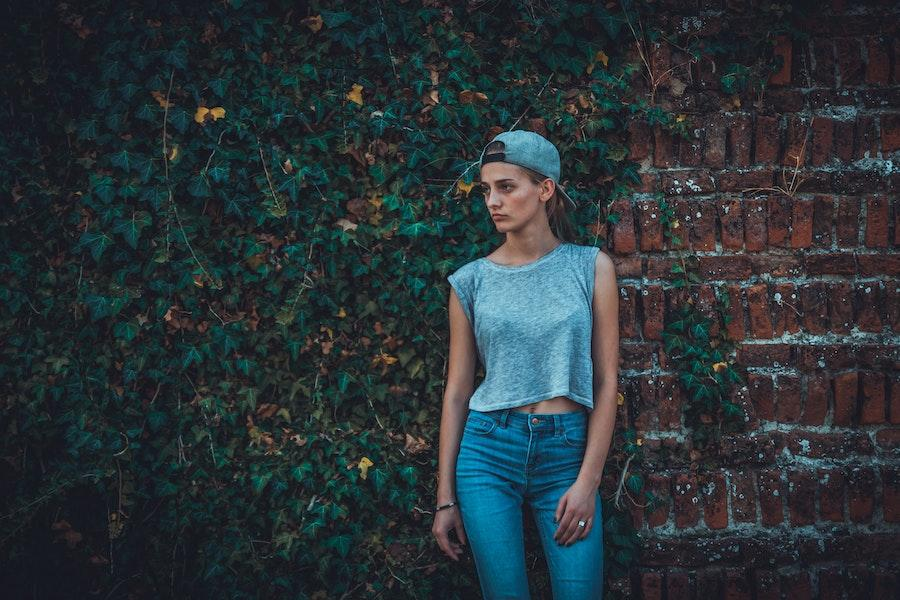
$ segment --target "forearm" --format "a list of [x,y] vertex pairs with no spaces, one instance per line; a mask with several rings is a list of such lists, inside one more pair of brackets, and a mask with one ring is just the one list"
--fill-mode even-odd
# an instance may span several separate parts
[[594,401],[594,407],[588,418],[587,444],[578,479],[594,487],[599,486],[602,476],[603,469],[608,455],[614,430],[617,407],[617,382],[614,377],[603,382],[595,388]]
[[438,475],[437,490],[437,504],[443,504],[456,500],[455,471],[460,442],[468,410],[468,398],[460,399],[445,395],[443,403],[439,436]]

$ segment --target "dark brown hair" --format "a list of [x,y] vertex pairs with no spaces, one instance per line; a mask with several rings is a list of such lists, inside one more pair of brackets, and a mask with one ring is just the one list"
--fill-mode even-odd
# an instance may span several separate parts
[[[546,210],[550,227],[556,237],[562,241],[575,242],[575,231],[569,216],[566,203],[555,187],[552,197],[546,202]],[[548,177],[529,168],[518,165],[514,165],[523,171],[533,184],[538,185]],[[495,141],[488,144],[485,150],[485,155],[503,151],[506,145],[501,141]]]

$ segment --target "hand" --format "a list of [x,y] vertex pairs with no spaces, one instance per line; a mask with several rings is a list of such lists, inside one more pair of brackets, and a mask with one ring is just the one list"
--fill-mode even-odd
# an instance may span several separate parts
[[[597,490],[590,485],[585,485],[576,481],[563,495],[559,500],[554,519],[559,525],[554,535],[554,540],[567,546],[581,539],[585,538],[592,529]],[[579,527],[578,520],[586,521],[585,527]]]
[[449,532],[454,529],[462,545],[466,545],[467,541],[458,505],[454,506],[436,512],[432,532],[435,537],[440,548],[445,554],[454,560],[459,561],[459,557],[463,552],[461,545],[450,540]]

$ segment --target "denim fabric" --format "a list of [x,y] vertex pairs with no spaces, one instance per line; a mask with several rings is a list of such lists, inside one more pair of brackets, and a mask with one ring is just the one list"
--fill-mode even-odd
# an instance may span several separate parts
[[483,597],[489,600],[504,598],[528,599],[529,595],[525,558],[523,515],[527,504],[535,521],[550,572],[553,597],[559,600],[602,599],[603,579],[603,525],[601,499],[598,489],[593,525],[588,536],[567,546],[560,545],[553,538],[558,526],[554,518],[559,499],[577,478],[584,455],[587,439],[587,414],[585,410],[555,414],[533,414],[506,409],[485,412],[470,410],[466,419],[456,465],[456,492],[465,531],[475,562]]
[[592,304],[597,247],[561,242],[555,248],[534,261],[523,265],[503,266],[483,257],[465,264],[447,277],[454,289],[471,324],[480,361],[485,366],[485,377],[469,399],[469,408],[483,412],[516,407],[563,395],[591,410],[593,406],[592,324],[593,320]]

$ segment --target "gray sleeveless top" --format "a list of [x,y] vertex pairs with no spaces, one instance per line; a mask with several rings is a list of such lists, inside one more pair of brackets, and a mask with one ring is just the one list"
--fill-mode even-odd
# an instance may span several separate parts
[[589,411],[593,409],[593,378],[591,349],[594,264],[599,248],[563,242],[539,259],[520,266],[502,266],[484,257],[468,262],[447,277],[457,294],[474,332],[479,359],[485,368],[485,377],[469,399],[469,408],[480,412],[520,406],[557,396],[565,396],[585,406]]

